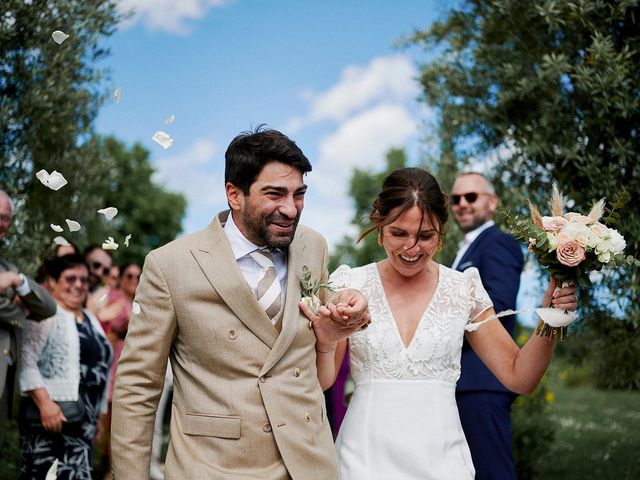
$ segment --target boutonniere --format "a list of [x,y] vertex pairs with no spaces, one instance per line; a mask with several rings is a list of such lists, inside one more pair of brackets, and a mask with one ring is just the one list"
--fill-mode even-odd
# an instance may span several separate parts
[[309,269],[306,265],[302,267],[301,288],[302,301],[315,315],[322,303],[316,294],[320,289],[325,288],[333,292],[334,290],[332,287],[330,282],[326,283],[321,282],[319,279],[313,280]]

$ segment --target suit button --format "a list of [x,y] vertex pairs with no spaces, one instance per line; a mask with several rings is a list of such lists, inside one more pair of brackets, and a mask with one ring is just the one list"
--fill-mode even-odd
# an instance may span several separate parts
[[266,378],[265,376],[261,376],[260,378],[259,376],[259,380],[261,383],[265,383],[266,382]]
[[299,377],[300,375],[300,370],[299,368],[295,368],[293,372],[293,373],[295,377]]
[[272,428],[270,424],[268,423],[263,426],[263,432],[268,433],[272,431]]
[[311,418],[309,413],[307,411],[304,416],[306,422],[310,422]]
[[235,340],[237,338],[237,334],[235,330],[230,330],[228,333],[228,338],[232,340]]
[[4,349],[3,351],[3,355],[8,356],[10,353],[9,349]]

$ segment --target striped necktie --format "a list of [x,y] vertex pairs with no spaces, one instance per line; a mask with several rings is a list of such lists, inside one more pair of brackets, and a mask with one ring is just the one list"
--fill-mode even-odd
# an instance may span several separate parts
[[277,273],[274,266],[272,252],[267,249],[258,249],[249,254],[262,268],[262,275],[258,283],[256,297],[260,306],[264,309],[271,321],[275,324],[279,312],[281,308],[281,288]]

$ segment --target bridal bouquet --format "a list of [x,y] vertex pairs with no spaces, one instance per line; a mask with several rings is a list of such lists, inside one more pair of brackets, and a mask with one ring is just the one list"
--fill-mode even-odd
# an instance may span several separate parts
[[[509,219],[512,229],[517,237],[527,240],[529,244],[529,251],[533,253],[541,265],[545,266],[554,277],[564,286],[572,284],[590,285],[589,272],[598,271],[605,267],[615,267],[625,265],[633,265],[640,266],[640,262],[631,255],[627,256],[623,254],[626,243],[622,235],[610,226],[620,217],[616,210],[622,208],[630,196],[626,190],[616,196],[611,208],[606,208],[604,198],[595,203],[587,215],[575,212],[563,213],[564,206],[562,196],[554,183],[550,204],[551,216],[542,216],[536,206],[530,203],[530,218],[517,217]],[[536,312],[541,320],[536,330],[537,334],[544,336],[558,336],[561,341],[565,339],[567,326],[577,318],[577,314],[552,308],[537,308]]]

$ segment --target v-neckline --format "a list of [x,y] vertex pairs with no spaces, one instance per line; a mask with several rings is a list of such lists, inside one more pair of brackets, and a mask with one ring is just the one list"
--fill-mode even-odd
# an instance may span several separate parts
[[397,321],[394,315],[387,297],[382,280],[379,268],[378,263],[373,263],[378,284],[381,291],[385,307],[393,324],[394,330],[403,348],[403,351],[407,351],[411,348],[429,310],[439,292],[440,288],[442,272],[441,265],[438,263],[438,280],[432,296],[421,315],[413,335],[408,344],[405,344],[399,330]]

